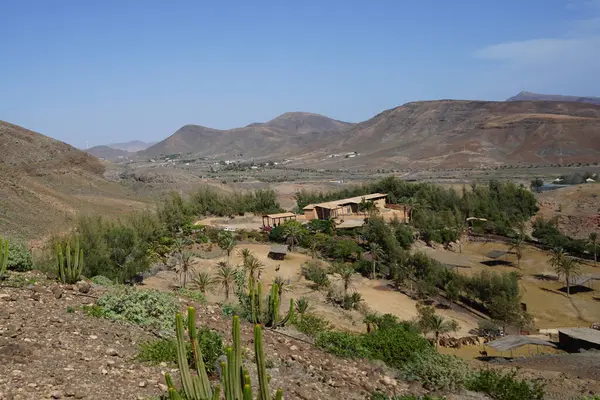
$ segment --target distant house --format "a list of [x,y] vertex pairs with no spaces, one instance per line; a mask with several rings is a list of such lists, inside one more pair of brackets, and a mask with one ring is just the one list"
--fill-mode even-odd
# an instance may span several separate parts
[[286,213],[268,214],[262,216],[263,227],[270,227],[279,226],[280,224],[289,220],[296,220],[297,216],[295,213],[289,212],[284,212]]
[[287,253],[287,246],[283,245],[276,245],[271,247],[269,253],[268,252],[268,257],[274,260],[284,260],[285,257]]
[[359,205],[363,202],[372,202],[377,209],[385,209],[387,194],[377,193],[362,196],[358,196],[334,201],[310,205],[304,208],[305,214],[305,218],[309,209],[307,211],[307,207],[313,207],[313,217],[319,219],[325,220],[331,218],[335,218],[347,215],[355,215],[359,214]]

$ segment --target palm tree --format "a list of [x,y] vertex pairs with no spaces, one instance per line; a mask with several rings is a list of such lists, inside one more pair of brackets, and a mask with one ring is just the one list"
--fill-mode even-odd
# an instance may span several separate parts
[[273,283],[277,285],[278,289],[278,295],[281,300],[281,298],[283,293],[289,291],[290,289],[290,279],[286,280],[280,276],[278,276],[274,278]]
[[430,209],[429,204],[425,201],[420,201],[413,197],[408,197],[410,198],[404,198],[400,201],[404,204],[409,207],[408,213],[409,223],[412,222],[412,218],[414,213],[414,211],[424,210],[425,209]]
[[600,244],[598,241],[598,234],[597,232],[593,232],[589,234],[588,241],[588,246],[592,252],[594,257],[594,261],[596,265],[597,264],[597,260],[598,248]]
[[525,242],[524,237],[520,234],[519,233],[516,237],[511,240],[510,244],[509,251],[514,251],[517,258],[517,267],[520,268],[520,261],[522,258],[523,254],[523,250],[525,246]]
[[265,266],[262,262],[255,257],[254,256],[250,256],[244,264],[243,266],[246,271],[248,272],[250,280],[251,278],[253,282],[257,279],[257,274],[259,274],[264,270]]
[[562,264],[564,260],[568,255],[568,253],[564,251],[565,250],[561,247],[554,247],[551,252],[550,265],[556,270]]
[[434,333],[435,337],[436,349],[438,348],[439,344],[439,339],[440,335],[445,333],[458,331],[459,327],[458,323],[454,320],[446,320],[441,316],[434,314],[429,319],[428,323],[430,331]]
[[290,246],[290,250],[294,252],[294,246],[297,244],[304,234],[302,227],[299,223],[288,223],[283,230],[283,234],[286,238]]
[[313,259],[315,259],[318,253],[318,243],[314,236],[309,236],[308,241],[308,245],[312,260]]
[[339,274],[342,280],[344,288],[344,294],[346,295],[348,290],[352,283],[352,278],[354,273],[355,273],[354,269],[348,266],[343,266],[339,268],[337,273]]
[[228,260],[229,262],[230,255],[236,245],[236,242],[230,232],[224,232],[219,236],[218,241],[218,246],[227,253]]
[[244,248],[237,251],[238,255],[242,257],[243,263],[244,267],[245,266],[249,259],[254,256],[252,252],[247,248]]
[[200,271],[193,279],[193,281],[201,292],[205,295],[208,290],[216,283],[214,277],[205,271]]
[[182,287],[185,288],[187,283],[187,278],[191,273],[190,269],[191,263],[191,259],[193,256],[192,252],[181,249],[177,254],[178,263],[176,267],[176,272],[179,276],[180,283],[182,283]]
[[372,279],[375,279],[376,275],[376,267],[380,259],[384,257],[384,252],[382,248],[378,243],[372,242],[369,244],[371,259],[372,257]]
[[577,260],[573,257],[566,256],[562,260],[555,268],[555,270],[559,276],[564,276],[566,284],[567,292],[567,296],[571,297],[570,296],[570,286],[571,278],[579,275],[580,271],[580,266]]
[[367,332],[368,333],[369,333],[373,330],[375,330],[379,321],[379,317],[376,313],[372,312],[368,312],[365,316],[362,323],[366,324]]
[[222,261],[217,264],[218,269],[215,281],[220,284],[223,288],[225,292],[226,299],[229,299],[230,290],[235,281],[235,269],[228,262]]

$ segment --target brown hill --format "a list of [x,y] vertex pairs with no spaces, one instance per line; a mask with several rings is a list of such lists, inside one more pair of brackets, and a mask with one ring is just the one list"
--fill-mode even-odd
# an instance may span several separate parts
[[[302,158],[303,162],[320,157],[320,165],[353,166],[412,166],[417,168],[440,167],[466,167],[520,163],[535,164],[595,162],[600,160],[600,106],[573,102],[497,102],[442,100],[410,103],[384,112],[355,126],[332,140],[326,137],[320,144],[321,151]],[[323,158],[326,154],[355,151],[361,154],[354,158]]]
[[509,98],[505,101],[551,101],[572,102],[576,102],[589,103],[593,104],[600,105],[600,97],[588,97],[576,96],[554,95],[542,94],[524,91],[523,91],[514,96]]
[[254,123],[242,128],[227,130],[219,130],[196,125],[186,125],[164,140],[137,154],[144,156],[157,156],[161,154],[186,153],[193,153],[203,156],[230,156],[240,154],[252,157],[258,157],[275,154],[280,157],[305,151],[312,150],[310,137],[315,137],[319,138],[325,133],[331,132],[335,133],[343,131],[353,126],[353,124],[335,120],[316,114],[295,112],[284,114],[266,123]]
[[104,178],[104,165],[94,157],[69,145],[40,134],[0,120],[0,211],[0,236],[16,236],[28,239],[40,238],[52,232],[56,232],[66,228],[71,220],[81,211],[100,211],[108,214],[123,211],[129,211],[144,204],[129,199],[130,194],[121,186]]

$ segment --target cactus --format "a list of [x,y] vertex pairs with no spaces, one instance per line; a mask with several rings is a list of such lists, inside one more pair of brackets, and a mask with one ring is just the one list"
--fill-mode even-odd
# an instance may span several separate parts
[[73,251],[71,251],[71,247],[69,242],[67,242],[64,255],[60,242],[56,244],[56,270],[59,281],[68,284],[73,284],[79,281],[83,268],[84,261],[83,254],[83,250],[80,249],[78,240],[76,240],[74,246]]
[[[173,380],[169,374],[165,374],[165,380],[168,387],[169,400],[219,400],[221,392],[219,384],[212,391],[206,372],[201,352],[198,346],[195,324],[195,309],[191,306],[188,310],[188,330],[193,352],[193,362],[196,367],[197,375],[192,375],[188,363],[182,315],[178,313],[176,317],[177,351],[178,364],[180,372],[182,385],[181,393],[175,388]],[[250,378],[247,370],[242,368],[241,361],[240,320],[238,316],[233,316],[232,331],[233,346],[226,349],[227,362],[221,362],[221,384],[224,389],[224,400],[253,400]],[[254,328],[254,341],[259,384],[258,399],[263,400],[272,400],[269,387],[269,378],[266,373],[265,360],[262,348],[262,327],[257,323]],[[274,400],[283,400],[283,390],[278,389],[275,395]]]
[[8,256],[9,248],[9,243],[8,239],[4,240],[0,237],[0,279],[1,281],[4,277],[7,271]]

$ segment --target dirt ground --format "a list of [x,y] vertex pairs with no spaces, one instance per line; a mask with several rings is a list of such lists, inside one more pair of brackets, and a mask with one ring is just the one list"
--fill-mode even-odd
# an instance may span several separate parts
[[[517,271],[522,274],[521,287],[523,294],[523,300],[526,304],[528,310],[534,317],[537,328],[586,327],[593,323],[600,321],[600,303],[592,298],[600,294],[600,280],[592,281],[591,286],[595,289],[585,292],[573,293],[569,299],[564,292],[559,290],[565,285],[559,281],[543,280],[538,278],[538,274],[552,274],[553,272],[548,262],[550,257],[548,252],[529,246],[524,249],[523,257],[520,263],[520,269],[516,267],[517,263],[515,254],[507,254],[501,257],[502,261],[512,262],[513,266],[497,266],[489,267],[480,262],[490,260],[485,254],[493,250],[500,250],[509,251],[506,244],[490,242],[490,243],[473,242],[463,244],[461,253],[440,249],[434,249],[422,246],[421,249],[440,262],[471,267],[457,269],[461,274],[472,275],[481,271],[502,272]],[[581,274],[600,274],[600,267],[589,262],[581,263]]]
[[[300,274],[301,265],[306,261],[311,260],[310,256],[294,252],[287,255],[284,261],[276,261],[267,257],[271,245],[261,244],[241,244],[236,247],[229,260],[232,265],[242,265],[242,260],[238,253],[240,249],[249,248],[265,266],[261,278],[263,282],[269,283],[278,276],[290,281],[290,290],[284,294],[282,304],[287,304],[290,298],[296,299],[303,296],[309,299],[315,313],[328,319],[336,328],[360,332],[364,331],[365,326],[362,322],[364,316],[357,311],[346,311],[328,304],[324,294],[310,288],[309,283]],[[374,281],[355,274],[351,288],[362,294],[366,307],[381,314],[390,313],[397,316],[403,320],[411,319],[417,316],[416,307],[416,301],[401,293],[387,289],[387,281]],[[445,317],[457,320],[461,326],[460,330],[452,335],[459,336],[469,335],[469,330],[477,327],[477,317],[463,311],[441,309],[437,312]],[[178,278],[174,272],[162,272],[157,275],[146,279],[145,282],[148,287],[167,290],[178,282]],[[192,266],[196,272],[204,270],[215,272],[217,261],[228,261],[225,254],[215,258],[209,259],[196,258]],[[225,302],[225,297],[221,290],[217,288],[206,296],[210,302]],[[341,286],[334,274],[332,278],[332,284]]]

